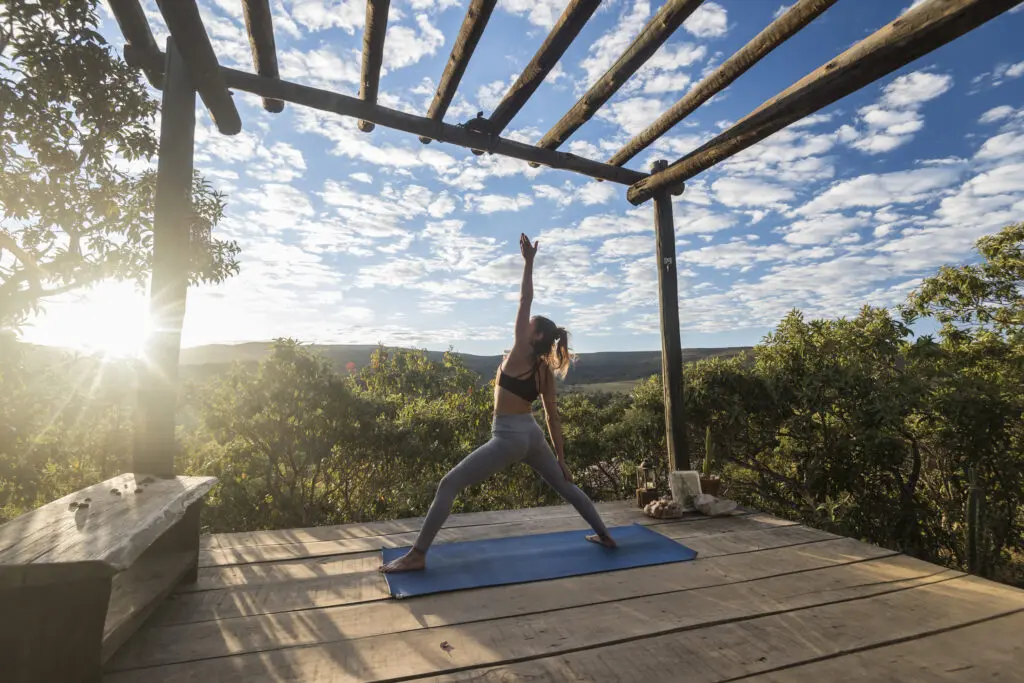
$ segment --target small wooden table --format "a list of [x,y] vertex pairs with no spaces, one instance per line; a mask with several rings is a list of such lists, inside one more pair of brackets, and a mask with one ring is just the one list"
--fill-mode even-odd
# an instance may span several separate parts
[[205,495],[217,481],[215,477],[178,477],[166,479],[125,474],[73,493],[0,526],[0,659],[5,683],[91,683],[101,681],[102,666],[180,582],[195,582],[198,562],[200,508]]

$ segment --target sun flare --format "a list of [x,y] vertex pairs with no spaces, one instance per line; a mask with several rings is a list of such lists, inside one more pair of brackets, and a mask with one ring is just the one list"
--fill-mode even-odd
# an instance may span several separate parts
[[105,283],[85,292],[57,299],[46,305],[46,315],[31,320],[24,330],[24,340],[33,343],[65,347],[88,353],[97,353],[114,358],[139,357],[142,353],[146,338],[151,328],[147,296],[129,283]]

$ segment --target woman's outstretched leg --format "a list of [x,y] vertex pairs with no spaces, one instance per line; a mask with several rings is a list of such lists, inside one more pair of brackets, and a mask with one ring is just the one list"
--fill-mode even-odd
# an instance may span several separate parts
[[541,433],[540,442],[533,447],[524,462],[534,469],[557,492],[578,511],[596,533],[586,539],[612,548],[616,545],[595,506],[586,494],[573,483],[567,480],[554,454]]
[[436,535],[450,514],[455,498],[463,489],[479,483],[523,458],[527,448],[527,442],[495,436],[489,441],[472,452],[442,478],[416,542],[407,554],[381,567],[384,572],[396,572],[424,569],[426,554]]

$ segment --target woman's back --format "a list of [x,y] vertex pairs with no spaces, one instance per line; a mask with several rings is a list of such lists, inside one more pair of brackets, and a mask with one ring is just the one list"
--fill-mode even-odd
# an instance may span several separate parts
[[499,365],[495,378],[494,414],[522,414],[531,412],[533,403],[538,398],[542,384],[541,376],[547,366],[531,353],[523,353],[513,349]]

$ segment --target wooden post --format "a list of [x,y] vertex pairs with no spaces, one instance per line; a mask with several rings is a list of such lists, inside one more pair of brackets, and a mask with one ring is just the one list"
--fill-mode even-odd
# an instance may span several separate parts
[[172,38],[168,38],[164,82],[154,217],[150,312],[152,326],[139,379],[138,410],[134,458],[134,472],[166,477],[174,475],[175,415],[181,330],[184,317],[188,281],[194,144],[196,92]]
[[838,0],[799,0],[743,47],[725,61],[654,122],[633,138],[609,160],[609,164],[620,166],[627,162],[675,126],[699,107],[728,86],[776,48],[789,39],[834,4]]
[[[380,73],[382,65],[384,45],[390,5],[390,0],[368,0],[366,6],[359,98],[370,103],[376,103],[378,97]],[[375,127],[375,123],[361,119],[356,126],[363,132],[371,132]]]
[[685,181],[755,144],[792,123],[814,113],[968,32],[1020,4],[1023,0],[929,0],[909,10],[892,22],[809,74],[763,104],[737,123],[693,152],[679,159],[665,170],[636,183],[627,191],[627,198],[634,206],[645,202],[663,189]]
[[[254,66],[260,76],[270,78],[279,78],[279,71],[272,17],[269,0],[242,0],[244,19],[250,43]],[[281,100],[263,99],[263,106],[266,111],[273,113],[283,112],[284,104]]]
[[703,0],[668,0],[648,22],[624,53],[608,70],[542,138],[536,145],[542,148],[555,150],[563,143],[580,127],[589,120],[666,41],[701,4]]
[[537,52],[489,118],[489,132],[494,135],[500,135],[543,82],[599,6],[601,0],[570,0],[566,8]]
[[[678,299],[678,290],[674,224],[671,192],[663,191],[654,197],[656,244],[656,254],[662,350],[662,373],[665,409],[666,438],[669,472],[690,469],[683,412],[683,395],[682,359]],[[668,161],[660,160],[653,163],[652,172],[664,170]]]
[[[439,121],[443,120],[462,78],[496,5],[496,0],[471,0],[458,35],[427,114],[428,119]],[[431,143],[431,139],[427,137],[420,137],[420,141],[425,144]]]

